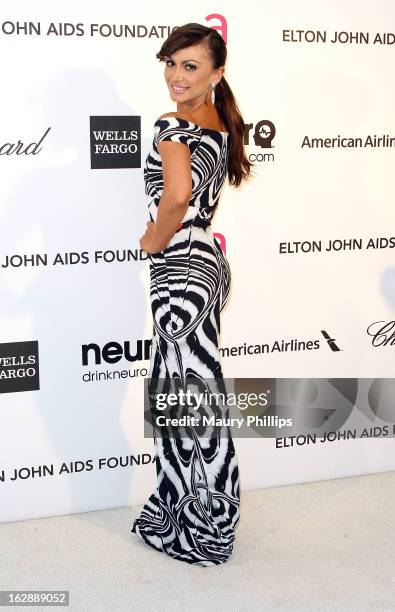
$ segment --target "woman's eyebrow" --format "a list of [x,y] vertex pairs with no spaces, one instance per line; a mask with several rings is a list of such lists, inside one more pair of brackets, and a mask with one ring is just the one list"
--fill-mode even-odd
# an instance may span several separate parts
[[[197,63],[201,63],[200,62],[194,59],[187,59],[189,60],[184,60],[180,63],[186,63],[190,61],[193,61]],[[170,56],[168,56],[168,59],[171,59],[173,61],[175,60]]]

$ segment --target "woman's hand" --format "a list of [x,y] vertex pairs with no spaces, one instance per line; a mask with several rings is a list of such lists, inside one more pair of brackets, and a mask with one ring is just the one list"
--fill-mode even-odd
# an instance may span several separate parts
[[147,228],[144,234],[140,239],[140,245],[142,249],[148,253],[154,254],[160,252],[164,248],[159,246],[156,241],[155,234],[155,223],[152,221],[147,221]]

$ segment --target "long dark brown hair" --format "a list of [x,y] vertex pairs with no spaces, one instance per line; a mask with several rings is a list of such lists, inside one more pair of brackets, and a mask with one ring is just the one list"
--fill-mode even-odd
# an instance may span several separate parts
[[[229,184],[236,187],[240,185],[241,181],[251,176],[253,164],[248,160],[244,149],[245,125],[241,114],[232,91],[224,76],[222,76],[215,89],[215,106],[229,134],[228,139],[229,152],[228,163],[228,176]],[[164,61],[176,51],[200,43],[204,44],[211,59],[214,69],[224,66],[226,61],[227,49],[223,37],[214,29],[198,23],[189,23],[176,27],[162,45],[156,56],[160,61]]]

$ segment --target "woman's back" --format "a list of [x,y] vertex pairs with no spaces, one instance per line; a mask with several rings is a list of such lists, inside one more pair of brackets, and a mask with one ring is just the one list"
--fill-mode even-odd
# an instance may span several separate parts
[[[154,125],[154,137],[152,147],[146,159],[144,171],[145,189],[147,195],[154,200],[153,204],[158,204],[163,191],[163,179],[161,158],[157,146],[159,142],[164,141],[182,142],[189,147],[191,155],[192,187],[192,193],[189,204],[193,209],[187,211],[185,220],[191,219],[193,215],[210,221],[219,202],[219,196],[227,175],[228,149],[228,132],[220,131],[198,125],[186,119],[169,115],[158,119]],[[151,206],[151,213],[155,212]],[[153,214],[154,220],[157,215]]]

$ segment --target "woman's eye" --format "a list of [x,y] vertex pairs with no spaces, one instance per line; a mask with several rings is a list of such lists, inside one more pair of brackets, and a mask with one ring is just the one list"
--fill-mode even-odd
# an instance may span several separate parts
[[[189,67],[193,69],[191,70],[195,70],[196,68],[196,66],[191,64],[186,64],[186,67]],[[171,61],[173,60],[166,60],[166,65],[173,65],[175,64]]]

